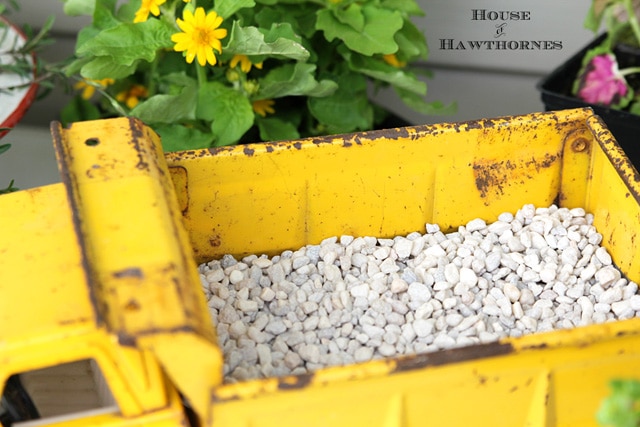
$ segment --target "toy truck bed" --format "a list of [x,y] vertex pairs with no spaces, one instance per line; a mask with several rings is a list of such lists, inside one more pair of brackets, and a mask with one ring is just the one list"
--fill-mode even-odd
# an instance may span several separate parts
[[640,221],[640,178],[597,116],[589,108],[430,126],[421,126],[302,140],[162,154],[157,136],[135,120],[121,119],[74,124],[70,129],[53,128],[64,183],[0,196],[0,380],[25,371],[85,358],[96,360],[113,395],[116,409],[106,414],[75,417],[68,423],[118,425],[177,423],[185,416],[182,400],[204,424],[220,426],[368,425],[389,426],[448,425],[527,426],[595,425],[595,414],[612,378],[637,376],[640,359],[640,321],[635,319],[509,339],[490,344],[325,369],[311,374],[225,384],[222,380],[222,358],[208,315],[195,265],[228,254],[274,254],[339,235],[390,237],[423,229],[425,223],[435,223],[450,231],[476,217],[493,222],[501,212],[518,210],[522,205],[581,207],[594,214],[594,222],[616,265],[632,280],[640,281],[640,256],[636,247]]

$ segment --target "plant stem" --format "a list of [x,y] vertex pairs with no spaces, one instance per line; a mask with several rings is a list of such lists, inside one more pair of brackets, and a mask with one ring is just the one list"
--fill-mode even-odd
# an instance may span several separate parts
[[638,20],[633,7],[632,0],[623,0],[624,5],[628,16],[628,19],[635,37],[637,45],[640,46],[640,24]]
[[627,68],[620,70],[619,71],[622,76],[624,76],[635,73],[639,73],[640,71],[640,67],[631,67]]
[[156,83],[154,77],[155,77],[159,61],[161,56],[163,56],[162,52],[157,52],[156,57],[152,62],[150,71],[149,76],[147,82],[147,89],[149,97],[154,95],[156,90]]
[[206,72],[204,67],[199,65],[196,60],[196,70],[197,74],[198,86],[200,88],[204,86],[204,85],[207,81]]

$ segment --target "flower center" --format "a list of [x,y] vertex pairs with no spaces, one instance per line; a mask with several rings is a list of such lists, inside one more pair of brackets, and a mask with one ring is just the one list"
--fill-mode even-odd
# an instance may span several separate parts
[[195,37],[198,44],[210,45],[211,36],[211,32],[208,29],[204,28],[199,28],[201,29],[196,30]]

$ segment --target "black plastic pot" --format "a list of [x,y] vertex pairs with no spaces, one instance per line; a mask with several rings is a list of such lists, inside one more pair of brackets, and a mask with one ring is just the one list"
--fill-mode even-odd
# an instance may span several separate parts
[[[538,83],[537,87],[541,94],[541,98],[547,110],[559,110],[576,108],[591,107],[603,120],[637,170],[640,170],[640,116],[623,111],[587,103],[571,95],[571,89],[581,67],[582,59],[587,51],[601,43],[607,34],[603,34],[581,50]],[[624,47],[616,48],[616,54],[621,68],[640,64],[640,54],[637,49]]]

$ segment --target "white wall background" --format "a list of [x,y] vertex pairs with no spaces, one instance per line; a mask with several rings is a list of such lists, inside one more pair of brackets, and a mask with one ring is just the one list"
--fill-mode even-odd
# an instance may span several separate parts
[[[410,122],[416,124],[458,121],[542,111],[544,109],[536,85],[543,76],[577,51],[593,38],[593,34],[583,28],[582,23],[590,2],[581,0],[418,0],[427,15],[414,21],[426,34],[430,49],[430,56],[425,65],[434,70],[434,77],[427,80],[429,100],[440,100],[446,103],[457,101],[458,112],[450,116],[423,116],[404,107],[391,91],[383,91],[376,96],[376,101],[389,106]],[[30,188],[59,180],[48,130],[49,122],[57,119],[58,111],[66,102],[67,96],[60,88],[53,95],[33,105],[21,123],[0,142],[12,144],[12,148],[0,157],[0,187],[6,186],[11,178],[21,188]],[[62,59],[73,51],[75,32],[86,23],[86,19],[63,16],[61,0],[21,0],[21,12],[11,17],[16,22],[38,26],[50,15],[55,15],[54,35],[57,41],[43,56],[49,59]],[[532,41],[537,40],[561,41],[563,49],[551,50],[440,50],[440,39],[451,39],[464,42],[476,40]],[[531,19],[524,21],[507,21],[503,29],[504,35],[497,37],[498,27],[504,21],[484,21],[472,20],[472,9],[528,11]]]

